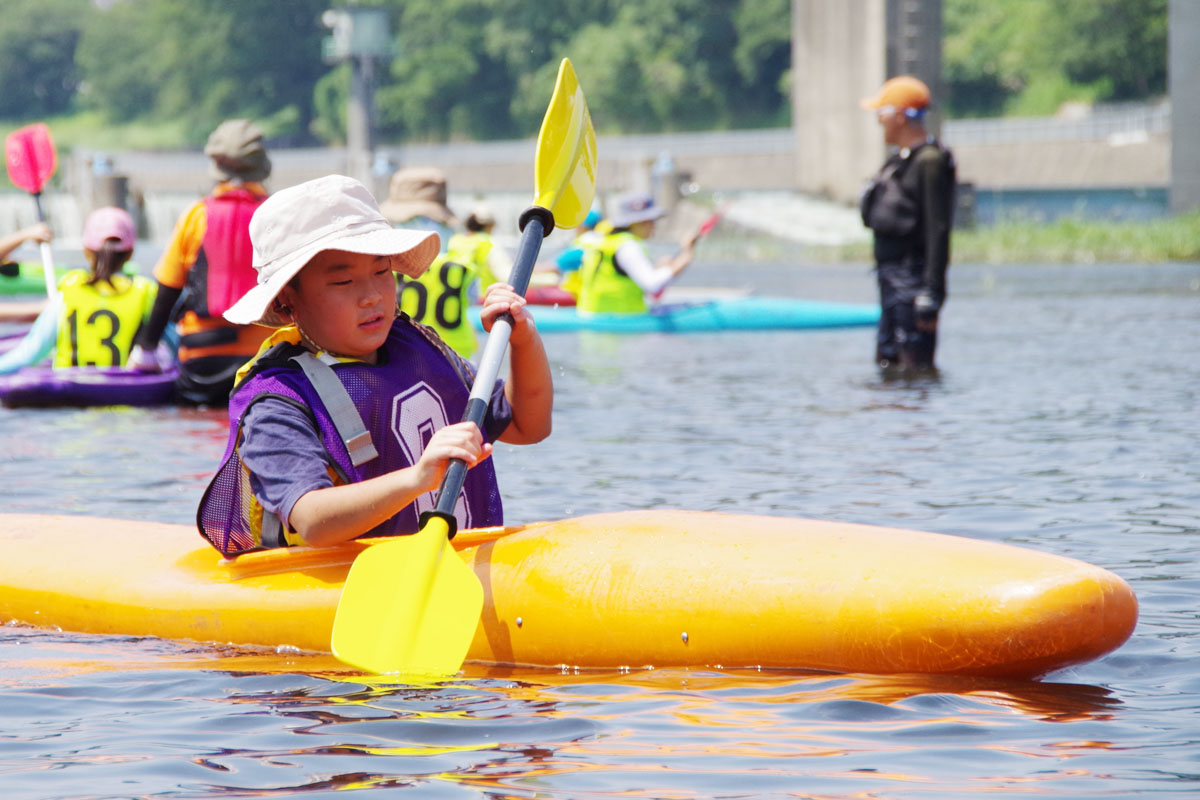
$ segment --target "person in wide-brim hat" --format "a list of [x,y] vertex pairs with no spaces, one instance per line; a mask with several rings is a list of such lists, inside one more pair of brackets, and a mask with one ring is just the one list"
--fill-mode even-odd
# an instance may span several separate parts
[[332,175],[285,189],[271,196],[259,207],[250,223],[250,236],[253,248],[253,265],[258,274],[258,283],[224,313],[225,318],[234,323],[279,327],[290,323],[273,305],[276,295],[318,254],[327,250],[391,257],[391,269],[412,277],[419,277],[439,253],[439,238],[432,232],[394,228],[383,215],[369,191],[359,182],[344,176]]
[[409,167],[398,170],[390,179],[388,199],[379,206],[384,216],[394,224],[400,224],[417,217],[426,217],[453,229],[459,225],[459,221],[447,204],[447,185],[444,173],[439,169],[432,167]]

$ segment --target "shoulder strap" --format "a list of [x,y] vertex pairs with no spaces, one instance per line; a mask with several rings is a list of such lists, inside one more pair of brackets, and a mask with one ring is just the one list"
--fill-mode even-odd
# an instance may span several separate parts
[[348,393],[327,362],[306,351],[292,358],[302,369],[329,412],[339,436],[345,444],[352,462],[356,467],[379,456],[358,411]]

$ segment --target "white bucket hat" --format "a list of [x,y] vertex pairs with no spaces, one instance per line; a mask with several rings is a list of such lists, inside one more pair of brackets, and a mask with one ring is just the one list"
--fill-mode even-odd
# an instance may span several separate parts
[[412,277],[420,277],[440,251],[439,236],[433,232],[393,228],[383,216],[374,198],[362,183],[346,176],[330,175],[284,189],[268,197],[256,210],[248,227],[253,250],[253,265],[258,274],[258,283],[223,314],[232,323],[280,327],[290,323],[272,309],[273,301],[280,291],[310,260],[323,251],[336,250],[379,256],[394,256],[392,268]]
[[666,215],[667,211],[661,206],[657,205],[653,197],[646,193],[633,191],[617,198],[615,211],[610,217],[609,221],[614,228],[626,228],[637,222],[656,220]]

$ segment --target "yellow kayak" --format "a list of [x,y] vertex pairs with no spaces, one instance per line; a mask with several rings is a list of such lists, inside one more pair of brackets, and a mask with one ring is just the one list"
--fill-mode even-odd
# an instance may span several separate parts
[[[638,511],[594,515],[515,527],[463,531],[453,544],[483,583],[486,603],[467,660],[493,664],[581,667],[728,667],[800,668],[862,673],[939,673],[1031,677],[1102,656],[1120,646],[1132,633],[1137,617],[1137,600],[1127,583],[1109,571],[1069,558],[1009,545],[917,531],[801,519],[682,511]],[[0,618],[73,631],[139,635],[328,652],[334,614],[348,567],[371,539],[332,548],[288,548],[223,559],[190,526],[73,516],[0,514]]]

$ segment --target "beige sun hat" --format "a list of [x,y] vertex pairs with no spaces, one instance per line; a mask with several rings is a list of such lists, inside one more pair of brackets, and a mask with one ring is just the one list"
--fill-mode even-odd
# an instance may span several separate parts
[[458,227],[458,220],[447,205],[447,185],[444,173],[436,167],[408,167],[396,171],[390,179],[388,199],[381,205],[382,214],[391,222],[399,224],[418,216],[424,216],[450,227]]
[[379,256],[393,256],[392,269],[413,277],[420,276],[439,253],[440,241],[436,232],[396,229],[383,217],[374,198],[362,183],[346,176],[330,175],[284,189],[270,196],[256,210],[248,227],[253,250],[253,265],[258,274],[258,283],[224,313],[225,319],[238,324],[257,324],[279,328],[290,323],[272,309],[273,301],[280,291],[310,260],[323,251],[336,250]]
[[211,133],[203,151],[211,159],[210,174],[214,179],[222,181],[239,180],[257,182],[265,180],[271,173],[271,163],[266,151],[262,129],[247,119],[231,119],[223,122]]

